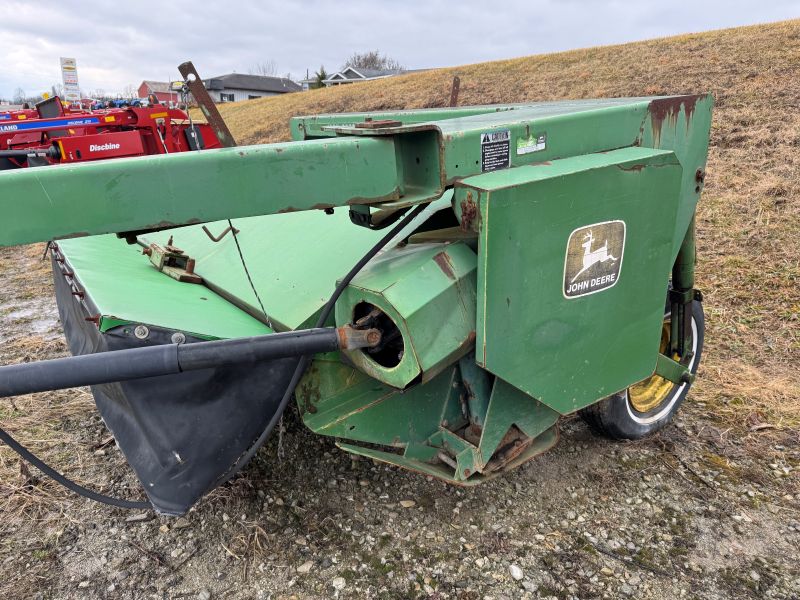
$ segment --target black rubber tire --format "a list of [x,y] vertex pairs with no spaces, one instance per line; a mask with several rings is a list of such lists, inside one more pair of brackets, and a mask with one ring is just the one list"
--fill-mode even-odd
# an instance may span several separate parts
[[[582,410],[578,413],[596,433],[615,439],[641,439],[661,429],[668,424],[681,405],[689,391],[691,384],[676,384],[668,395],[657,407],[646,413],[640,413],[634,410],[629,401],[627,389],[604,399]],[[692,373],[696,373],[702,356],[704,337],[704,315],[702,303],[695,300],[692,306],[693,343],[694,354],[690,369]]]

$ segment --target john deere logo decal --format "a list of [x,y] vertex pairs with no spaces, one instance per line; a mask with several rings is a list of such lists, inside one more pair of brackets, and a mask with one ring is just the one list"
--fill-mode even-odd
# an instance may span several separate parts
[[568,240],[565,261],[563,288],[564,296],[569,299],[595,293],[612,287],[618,282],[624,252],[626,228],[624,221],[615,220],[584,226],[574,230]]

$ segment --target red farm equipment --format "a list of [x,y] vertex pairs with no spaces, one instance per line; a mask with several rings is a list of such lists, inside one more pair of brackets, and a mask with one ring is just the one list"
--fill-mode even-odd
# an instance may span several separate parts
[[185,111],[156,105],[143,108],[133,107],[95,111],[66,111],[58,97],[37,104],[36,110],[18,111],[0,114],[0,170],[42,165],[90,161],[102,159],[171,153],[221,147],[217,137],[209,125],[193,123]]

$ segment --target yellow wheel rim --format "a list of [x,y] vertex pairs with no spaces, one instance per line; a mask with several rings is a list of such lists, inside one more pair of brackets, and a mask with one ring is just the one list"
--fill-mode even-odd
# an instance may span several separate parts
[[[657,407],[668,397],[674,386],[672,382],[657,375],[652,375],[646,379],[628,388],[628,398],[633,409],[641,413],[645,413],[650,411]],[[666,353],[670,339],[670,319],[665,319],[662,328],[660,347],[660,353]],[[674,358],[679,361],[679,356]]]

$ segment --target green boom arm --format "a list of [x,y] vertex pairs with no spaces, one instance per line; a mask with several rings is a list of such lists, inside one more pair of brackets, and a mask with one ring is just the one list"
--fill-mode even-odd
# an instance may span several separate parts
[[[673,150],[683,165],[704,165],[711,99],[700,95],[662,98],[614,99],[473,109],[387,113],[391,120],[360,114],[295,118],[291,124],[294,137],[337,136],[283,143],[0,172],[0,246],[105,233],[135,231],[207,222],[223,219],[350,205],[404,206],[436,198],[456,182],[487,170],[541,163],[554,159],[638,146]],[[693,170],[685,167],[674,247],[676,253],[697,201]]]

